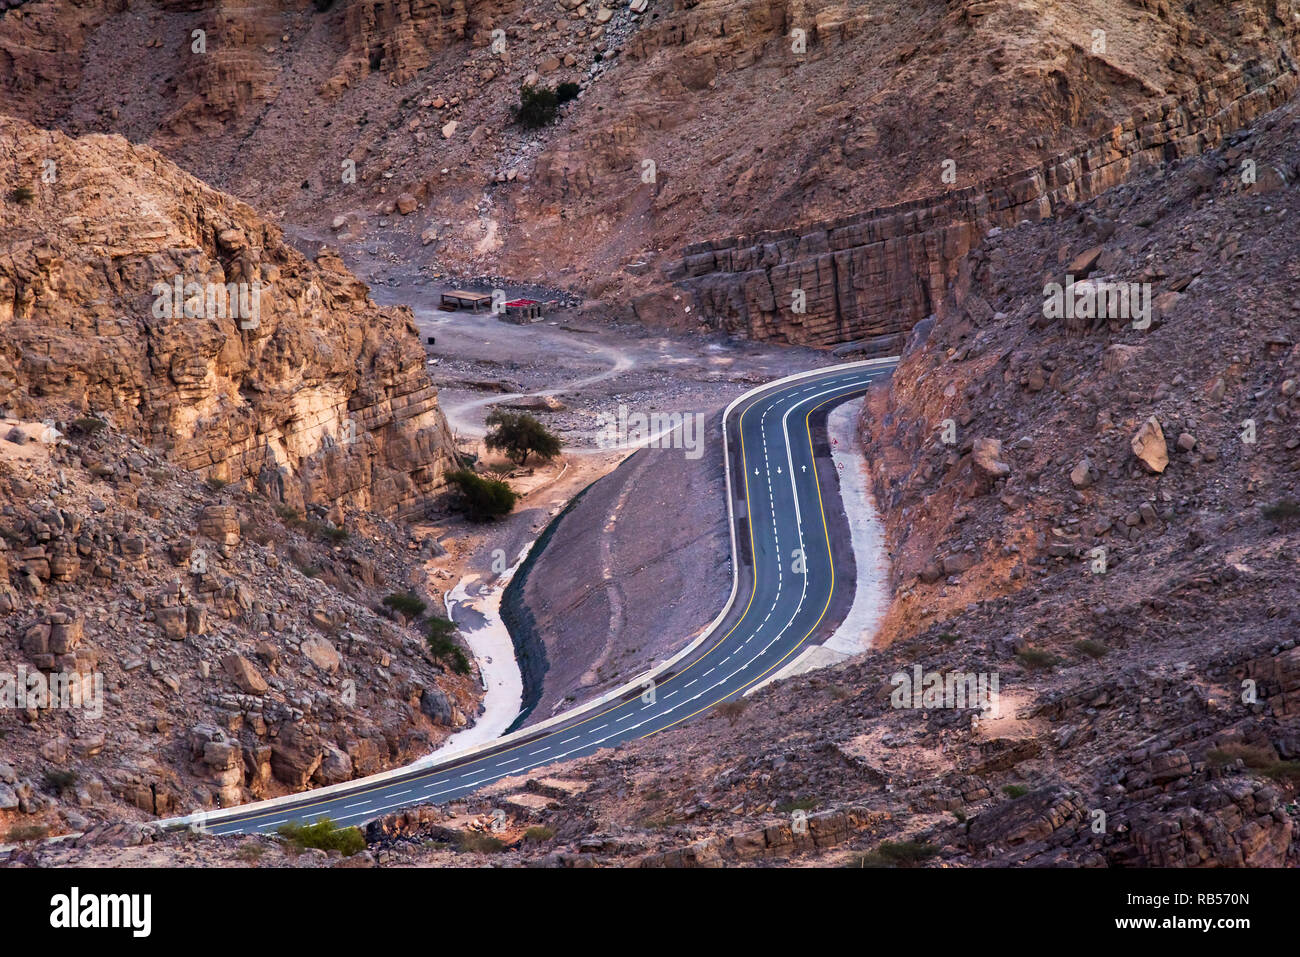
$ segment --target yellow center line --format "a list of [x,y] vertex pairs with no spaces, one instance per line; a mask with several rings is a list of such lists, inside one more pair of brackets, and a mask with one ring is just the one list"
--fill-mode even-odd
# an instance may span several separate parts
[[817,474],[815,454],[813,448],[810,427],[810,417],[816,410],[829,403],[843,398],[845,394],[841,393],[825,400],[809,410],[805,417],[805,423],[809,446],[814,462],[814,478],[819,500],[819,507],[824,533],[831,573],[827,600],[818,619],[798,643],[794,646],[780,659],[755,678],[738,689],[725,695],[713,702],[642,737],[650,737],[717,705],[738,691],[751,687],[780,665],[805,643],[819,626],[829,608],[834,592],[834,561],[829,540],[828,526],[826,522],[819,480]]

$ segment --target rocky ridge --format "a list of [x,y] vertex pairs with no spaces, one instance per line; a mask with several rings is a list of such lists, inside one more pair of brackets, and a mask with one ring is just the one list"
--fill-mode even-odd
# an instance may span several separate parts
[[[310,263],[247,206],[201,184],[146,147],[132,147],[119,137],[90,136],[76,141],[1,117],[0,175],[5,194],[0,223],[7,242],[0,257],[0,320],[7,332],[0,350],[0,405],[31,420],[93,413],[154,445],[193,472],[224,481],[250,480],[288,508],[315,501],[394,514],[416,513],[437,495],[453,455],[451,437],[440,411],[409,311],[377,308],[335,255],[324,250]],[[225,294],[229,284],[242,284],[240,302],[257,306],[255,315],[235,317],[235,296],[213,303],[213,291]]]
[[825,346],[870,339],[881,354],[895,352],[904,332],[933,311],[954,279],[963,257],[991,231],[1057,215],[1061,209],[1092,198],[1147,169],[1215,147],[1229,135],[1292,97],[1300,80],[1293,61],[1284,47],[1275,57],[1220,74],[1188,101],[1171,97],[1124,120],[1092,146],[1059,155],[1031,169],[931,199],[918,200],[802,228],[693,244],[685,249],[685,258],[669,265],[665,275],[691,293],[701,320],[718,328],[750,337]]
[[[1218,75],[1277,60],[1296,29],[1295,10],[1277,0],[1233,4],[1114,0],[1082,7],[1062,0],[836,4],[788,0],[648,0],[644,6],[562,0],[525,6],[503,1],[338,0],[334,4],[151,3],[127,16],[109,5],[32,0],[0,22],[0,60],[13,112],[71,132],[114,131],[158,147],[190,170],[318,238],[332,234],[380,268],[413,268],[433,275],[503,275],[578,290],[642,321],[695,327],[699,316],[693,298],[665,283],[661,267],[702,236],[749,236],[793,223],[830,223],[856,211],[973,188],[1089,147],[1132,114],[1168,98],[1191,105]],[[830,289],[878,325],[871,292],[818,275],[805,263],[798,267],[819,299],[806,324],[777,322],[761,289],[749,300],[721,276],[716,309],[735,329],[811,342],[829,341]],[[575,83],[579,91],[552,126],[530,131],[513,122],[521,85]],[[912,249],[920,279],[889,278],[890,297],[909,309],[933,287],[923,268],[956,258]],[[115,90],[125,76],[157,95],[122,101]],[[206,29],[207,53],[193,54],[191,34]],[[956,158],[953,183],[938,179],[945,158]],[[339,175],[348,161],[355,164],[355,183]]]
[[[387,594],[427,588],[425,562],[440,552],[431,540],[417,543],[394,519],[442,508],[442,476],[456,456],[408,311],[375,307],[366,288],[326,249],[309,262],[246,205],[203,185],[152,150],[113,136],[67,137],[0,116],[0,515],[0,685],[13,692],[15,675],[65,679],[80,699],[7,701],[0,715],[0,824],[5,832],[78,830],[104,820],[181,813],[285,793],[387,769],[425,754],[478,712],[481,687],[432,654],[413,624],[380,602]],[[238,291],[225,302],[208,298],[229,285],[261,286],[258,309],[248,311]]]

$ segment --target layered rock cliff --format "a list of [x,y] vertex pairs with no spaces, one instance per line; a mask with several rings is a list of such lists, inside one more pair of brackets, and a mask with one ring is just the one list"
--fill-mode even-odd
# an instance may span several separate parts
[[[1154,144],[1238,124],[1282,85],[1249,95],[1282,71],[1298,22],[1293,6],[1275,1],[1211,2],[1004,0],[827,2],[823,0],[651,0],[643,11],[624,4],[498,0],[338,0],[333,3],[149,2],[126,11],[100,0],[32,0],[0,21],[0,77],[13,112],[66,131],[113,131],[156,146],[195,174],[300,227],[395,253],[401,262],[430,272],[511,275],[610,299],[642,321],[695,327],[703,304],[707,322],[757,335],[821,344],[874,333],[891,304],[920,314],[961,248],[996,222],[983,209],[1021,217],[1045,195],[1060,207],[1076,180],[1092,194],[1140,164]],[[533,131],[514,122],[520,85],[567,83],[581,90],[553,124]],[[661,266],[704,237],[749,237],[693,247],[687,255],[701,300],[664,282]],[[796,279],[813,302],[805,313],[783,314]],[[755,236],[772,229],[793,231],[761,239],[783,248],[741,254]],[[851,216],[853,236],[816,236]],[[123,77],[154,96],[118,97]],[[195,29],[206,30],[206,53],[192,52]],[[821,255],[840,252],[835,275]],[[810,234],[807,254],[789,241]],[[340,176],[350,160],[356,181]]]
[[1095,145],[1061,154],[1028,170],[929,199],[918,200],[810,226],[706,242],[686,247],[685,258],[670,265],[665,275],[692,293],[698,315],[714,327],[756,338],[823,346],[868,339],[881,352],[896,352],[905,331],[936,310],[965,255],[991,231],[1052,217],[1121,183],[1138,172],[1215,147],[1229,135],[1293,96],[1300,80],[1290,54],[1284,48],[1273,57],[1215,77],[1189,99],[1167,98],[1118,124]]
[[0,402],[21,417],[43,419],[64,412],[100,415],[190,470],[221,481],[252,480],[291,508],[315,500],[395,515],[416,512],[437,493],[454,452],[409,312],[375,307],[363,286],[328,252],[309,263],[248,207],[183,174],[151,149],[131,146],[119,137],[92,136],[76,141],[8,118],[0,119],[0,178],[7,198],[0,210],[5,245],[0,252]]
[[[455,452],[408,311],[377,308],[362,285],[327,251],[308,261],[247,206],[204,185],[151,150],[102,134],[73,139],[0,116],[0,631],[0,833],[56,833],[126,816],[170,815],[328,784],[393,767],[427,753],[476,713],[482,689],[472,669],[434,655],[411,622],[381,603],[386,595],[427,589],[425,563],[437,550],[391,519],[424,512],[438,496]],[[32,680],[50,694],[26,695]]]

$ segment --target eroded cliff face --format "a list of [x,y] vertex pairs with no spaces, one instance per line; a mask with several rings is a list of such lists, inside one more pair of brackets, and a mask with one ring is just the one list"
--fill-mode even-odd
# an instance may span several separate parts
[[[934,317],[914,327],[889,392],[876,395],[864,421],[878,497],[891,534],[897,595],[885,638],[906,634],[932,615],[956,614],[972,599],[1025,591],[1074,595],[1088,584],[1102,589],[1096,603],[1148,601],[1161,613],[1163,589],[1228,576],[1245,555],[1267,556],[1290,539],[1284,504],[1296,497],[1297,327],[1300,268],[1291,231],[1300,172],[1295,146],[1297,106],[1294,100],[1211,152],[1144,175],[1054,219],[989,236],[963,260]],[[1097,548],[1105,555],[1104,574],[1091,573]]]
[[[324,59],[318,56],[317,95],[334,95],[371,73],[382,73],[388,81],[403,83],[428,66],[436,52],[467,37],[500,2],[420,0],[364,0],[318,3],[313,0],[159,0],[133,5],[112,0],[70,0],[66,3],[26,0],[21,11],[7,13],[0,32],[0,82],[11,96],[9,110],[43,122],[99,116],[122,122],[136,134],[151,125],[144,138],[157,133],[177,143],[218,132],[296,84],[295,78],[286,74],[282,45],[286,30],[300,34],[304,26],[328,23],[333,40]],[[87,100],[114,69],[148,79],[156,95],[147,102],[135,99],[96,104]],[[0,9],[21,4],[7,0]]]
[[[923,316],[965,249],[988,229],[1112,186],[1154,155],[1198,150],[1287,94],[1297,19],[1292,6],[1269,0],[1232,4],[1112,0],[1081,6],[1067,0],[831,3],[812,0],[652,0],[641,13],[623,4],[497,0],[338,0],[323,10],[305,1],[247,5],[230,0],[149,4],[126,11],[102,2],[33,0],[0,21],[0,57],[8,57],[11,110],[67,131],[113,131],[157,146],[192,172],[297,226],[378,247],[431,272],[503,275],[573,288],[649,323],[722,327],[749,335],[818,344],[868,337]],[[513,121],[522,83],[581,87],[552,126],[528,131]],[[157,95],[124,100],[115,93],[123,76]],[[804,314],[789,310],[794,287],[812,300]],[[192,30],[207,29],[207,53],[192,53]],[[356,182],[340,177],[343,162],[355,163]]]
[[936,310],[966,256],[989,232],[1058,215],[1143,171],[1221,144],[1226,136],[1294,96],[1300,78],[1286,51],[1213,78],[1188,99],[1167,98],[1118,124],[1093,146],[1064,153],[1023,172],[933,198],[901,204],[799,229],[745,236],[687,246],[685,259],[670,265],[666,275],[691,292],[699,318],[720,329],[756,338],[823,346],[859,341],[880,354],[897,353],[905,331]]
[[[429,753],[477,712],[482,691],[474,673],[460,674],[433,656],[411,623],[381,606],[381,596],[422,586],[424,558],[404,528],[365,513],[344,518],[320,505],[293,511],[244,486],[207,483],[92,416],[57,422],[65,434],[50,441],[41,422],[26,422],[0,417],[0,700],[0,833],[80,830],[99,822],[174,815],[336,783],[390,768]],[[22,693],[46,687],[77,689],[68,695]]]
[[[1211,5],[1011,3],[857,4],[726,2],[679,3],[641,24],[623,47],[617,84],[593,83],[583,114],[562,128],[537,158],[532,191],[558,207],[560,218],[587,223],[587,271],[593,289],[619,293],[642,321],[709,327],[780,341],[824,345],[894,333],[930,312],[961,257],[988,229],[1036,217],[1123,181],[1146,162],[1199,150],[1289,96],[1295,89],[1292,43],[1299,22],[1290,10],[1268,2],[1224,11]],[[528,243],[544,237],[569,253],[563,223],[542,220],[529,231]],[[715,242],[695,243],[725,221],[740,226]],[[646,159],[656,162],[656,182],[640,181]],[[648,240],[634,250],[629,234]]]
[[[378,307],[332,252],[308,261],[247,206],[202,184],[151,149],[99,134],[75,139],[0,116],[0,697],[0,831],[77,830],[103,820],[181,813],[334,783],[393,767],[429,752],[477,712],[482,690],[471,668],[459,671],[432,653],[412,622],[381,604],[387,594],[427,588],[425,562],[437,549],[392,520],[427,510],[456,454],[408,312]],[[74,698],[14,697],[16,675],[78,688]]]
[[103,416],[117,429],[138,436],[189,470],[221,481],[253,480],[289,507],[320,501],[395,515],[416,512],[438,492],[453,449],[408,311],[377,308],[333,253],[308,262],[248,207],[182,173],[151,149],[131,146],[119,137],[91,136],[76,140],[0,117],[0,175],[7,197],[0,210],[5,245],[0,252],[0,402],[19,416],[42,420],[63,410]]
[[480,12],[492,4],[465,0],[365,0],[346,5],[342,32],[347,42],[347,52],[325,88],[325,92],[334,92],[372,72],[388,73],[394,83],[404,83],[429,66],[436,52],[465,38],[471,26],[471,7]]

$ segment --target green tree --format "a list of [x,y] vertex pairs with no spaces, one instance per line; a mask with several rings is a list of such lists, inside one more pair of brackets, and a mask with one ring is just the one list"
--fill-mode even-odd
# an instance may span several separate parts
[[494,408],[485,421],[491,429],[484,439],[488,449],[505,451],[508,456],[519,465],[524,464],[530,453],[536,454],[538,458],[544,461],[554,458],[561,450],[560,440],[537,419],[528,413],[516,413]]
[[518,495],[504,482],[485,478],[467,469],[462,469],[447,473],[447,480],[460,491],[463,510],[472,521],[484,521],[496,519],[510,513],[518,499]]

